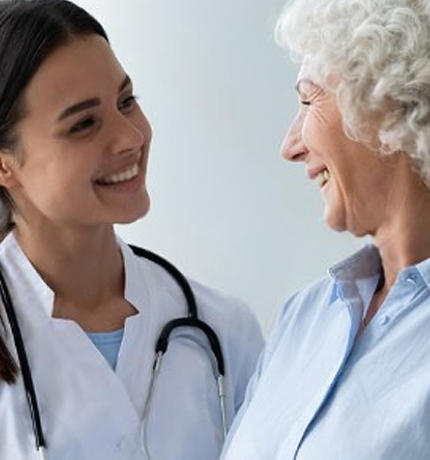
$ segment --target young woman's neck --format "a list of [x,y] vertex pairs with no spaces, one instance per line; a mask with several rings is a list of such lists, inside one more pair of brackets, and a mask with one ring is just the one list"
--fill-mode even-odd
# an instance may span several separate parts
[[123,296],[124,288],[124,272],[122,256],[118,246],[112,225],[101,225],[97,227],[73,229],[52,228],[48,225],[38,228],[32,228],[18,221],[14,231],[17,241],[28,258],[45,282],[55,293],[57,299],[61,299],[62,303],[78,305],[82,309],[93,309],[112,298]]

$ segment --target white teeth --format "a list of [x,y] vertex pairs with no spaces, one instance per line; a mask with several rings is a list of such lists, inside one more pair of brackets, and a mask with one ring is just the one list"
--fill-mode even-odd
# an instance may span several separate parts
[[113,175],[98,180],[97,182],[101,184],[114,184],[126,181],[131,179],[135,177],[139,174],[139,168],[137,164],[136,164],[129,169],[120,173],[112,174]]
[[322,187],[327,183],[330,178],[330,173],[326,168],[325,170],[321,172],[317,175],[315,179],[320,187]]

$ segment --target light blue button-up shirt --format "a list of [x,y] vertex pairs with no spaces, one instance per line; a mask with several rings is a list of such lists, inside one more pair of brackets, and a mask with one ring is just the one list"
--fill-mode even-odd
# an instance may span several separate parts
[[224,451],[223,460],[430,460],[430,259],[405,269],[398,276],[384,303],[358,339],[357,333],[377,285],[381,269],[379,254],[375,247],[367,246],[347,260],[331,268],[327,278],[299,292],[287,301],[283,314],[262,356],[256,373],[248,389],[246,401],[231,432]]

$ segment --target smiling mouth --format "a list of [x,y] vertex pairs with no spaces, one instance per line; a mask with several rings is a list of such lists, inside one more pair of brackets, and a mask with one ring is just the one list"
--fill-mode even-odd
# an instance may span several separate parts
[[315,179],[317,183],[320,188],[324,187],[326,185],[330,178],[330,172],[327,170],[329,169],[326,169],[322,171],[315,177]]
[[110,185],[125,182],[134,178],[139,175],[139,167],[137,163],[128,169],[119,173],[112,174],[112,175],[101,178],[96,181],[99,185]]

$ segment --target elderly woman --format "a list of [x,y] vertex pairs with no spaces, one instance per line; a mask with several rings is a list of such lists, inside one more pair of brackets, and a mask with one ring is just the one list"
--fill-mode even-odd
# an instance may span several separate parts
[[277,27],[277,38],[303,60],[297,83],[300,108],[286,136],[282,149],[284,159],[304,163],[308,178],[316,181],[325,204],[325,220],[332,229],[372,237],[372,242],[354,255],[330,268],[328,276],[297,293],[288,300],[278,326],[271,338],[248,390],[246,408],[241,411],[223,454],[223,460],[428,460],[430,456],[430,60],[430,3],[426,0],[293,0],[286,7]]

